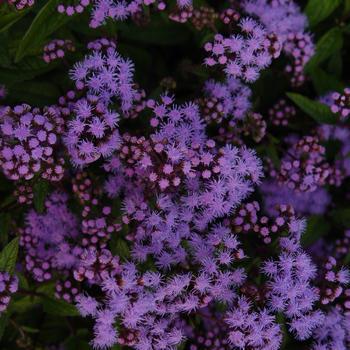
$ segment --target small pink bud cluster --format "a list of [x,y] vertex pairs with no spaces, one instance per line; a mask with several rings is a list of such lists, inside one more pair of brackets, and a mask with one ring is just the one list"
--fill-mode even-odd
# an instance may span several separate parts
[[286,157],[282,159],[280,169],[277,171],[273,169],[270,171],[270,175],[277,178],[280,184],[286,184],[289,188],[299,192],[314,192],[317,188],[326,184],[336,185],[336,186],[340,185],[343,179],[342,171],[333,166],[331,166],[326,159],[325,152],[325,148],[321,145],[318,136],[305,136],[293,144]]
[[324,275],[325,285],[321,289],[321,303],[325,305],[333,302],[341,296],[344,291],[344,286],[350,282],[350,271],[342,267],[340,268],[336,265],[338,265],[337,261],[334,257],[330,256],[324,265],[325,270]]
[[334,92],[331,97],[332,97],[332,101],[331,110],[334,113],[339,115],[341,119],[345,119],[349,116],[350,112],[350,88],[345,88],[343,92],[342,93]]
[[106,249],[102,249],[98,251],[92,249],[88,249],[81,255],[80,264],[73,272],[75,280],[79,282],[88,281],[93,283],[97,283],[105,278],[107,278],[112,275],[114,275],[120,270],[119,257],[117,256],[113,256],[111,252]]
[[77,300],[78,295],[80,292],[80,284],[79,284],[74,280],[72,280],[70,278],[63,280],[59,280],[56,282],[55,291],[55,296],[57,299],[61,299],[69,303],[75,303]]
[[72,41],[70,40],[54,39],[44,47],[43,60],[47,63],[49,63],[57,59],[60,59],[64,57],[67,51],[72,52],[76,51],[75,50],[75,46],[74,46]]
[[286,100],[285,99],[281,99],[275,103],[269,110],[268,112],[271,123],[276,126],[286,126],[289,124],[289,120],[295,116],[296,114],[296,108],[292,105],[288,104]]
[[236,24],[240,19],[241,17],[241,15],[233,9],[231,8],[227,8],[221,12],[219,17],[222,22],[226,25]]
[[258,202],[254,201],[243,205],[237,211],[232,221],[233,232],[245,234],[252,233],[256,233],[260,235],[265,243],[268,244],[272,242],[271,234],[276,234],[288,228],[288,224],[295,215],[294,209],[290,206],[286,205],[282,205],[278,206],[278,216],[274,218],[270,218],[264,215],[260,216],[259,213],[261,209]]
[[258,113],[250,112],[244,119],[240,120],[232,120],[227,123],[221,123],[218,133],[215,139],[223,143],[228,143],[238,145],[244,145],[244,139],[251,139],[255,142],[258,143],[265,137],[267,125],[262,115]]
[[290,33],[284,45],[284,50],[291,58],[292,62],[286,66],[285,70],[290,77],[292,86],[297,87],[301,86],[305,82],[306,78],[304,71],[306,65],[313,55],[315,51],[314,45],[311,37],[308,33]]
[[90,0],[78,0],[75,5],[69,5],[67,6],[63,4],[59,4],[57,8],[57,11],[62,14],[67,14],[65,15],[71,16],[75,14],[79,14],[83,12],[84,12],[85,8],[90,5]]
[[16,187],[15,191],[14,192],[14,196],[16,197],[19,204],[25,204],[29,205],[32,204],[34,196],[33,192],[33,188],[31,184],[24,182],[23,183],[19,183]]
[[100,38],[93,41],[90,41],[87,46],[88,49],[94,51],[101,51],[105,52],[106,51],[110,48],[112,48],[116,49],[116,41],[112,39],[106,38]]

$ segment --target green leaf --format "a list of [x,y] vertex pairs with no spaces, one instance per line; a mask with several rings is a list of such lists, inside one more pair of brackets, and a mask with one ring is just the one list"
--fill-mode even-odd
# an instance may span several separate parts
[[46,38],[59,28],[70,20],[70,17],[66,15],[58,13],[57,7],[61,0],[49,0],[41,9],[38,13],[25,34],[22,39],[18,47],[15,58],[15,62],[19,62],[23,57],[27,55],[28,51],[42,44]]
[[53,83],[46,81],[25,81],[14,85],[9,88],[9,97],[10,101],[26,103],[37,106],[43,106],[47,105],[54,104],[57,99],[60,95],[60,91]]
[[306,247],[310,245],[329,232],[330,228],[330,224],[321,216],[315,215],[308,217],[307,223],[307,227],[306,231],[303,235],[301,241],[303,246]]
[[0,341],[3,335],[9,319],[9,312],[5,312],[0,315]]
[[18,251],[19,239],[18,237],[14,239],[8,244],[7,244],[0,254],[0,271],[5,271],[11,274],[13,274],[15,270],[15,267],[17,259]]
[[316,121],[323,124],[333,124],[337,121],[334,115],[331,111],[329,107],[319,102],[310,99],[306,97],[296,93],[287,93],[287,96],[303,111],[310,116]]
[[307,5],[305,9],[305,12],[308,17],[310,26],[312,27],[319,23],[331,15],[340,4],[341,4],[342,0],[309,0]]
[[342,91],[345,87],[345,85],[340,81],[332,74],[327,73],[327,72],[320,68],[316,67],[315,69],[310,72],[311,78],[316,91],[317,91],[318,95],[323,95],[328,92],[331,91]]
[[48,298],[44,298],[43,303],[44,311],[49,314],[53,315],[62,316],[79,316],[79,313],[75,306],[66,302],[62,300],[54,299],[50,298],[46,297]]
[[332,216],[335,222],[344,226],[345,227],[350,227],[350,208],[343,208],[341,209],[335,210],[332,212]]
[[0,242],[2,245],[7,244],[8,240],[8,236],[11,220],[11,216],[9,213],[3,212],[4,213],[0,213]]
[[0,18],[0,33],[4,32],[9,29],[9,28],[23,17],[29,10],[30,9],[27,9],[20,12],[17,11],[8,13],[9,14],[1,15]]
[[49,188],[48,182],[44,180],[38,180],[34,186],[33,189],[34,198],[33,203],[34,201],[34,206],[37,212],[41,213],[44,211],[45,207],[45,200],[47,196]]
[[339,51],[343,45],[343,37],[342,30],[336,27],[330,30],[321,37],[317,43],[316,48],[316,53],[307,64],[305,69],[309,72],[310,71],[328,59],[335,51]]

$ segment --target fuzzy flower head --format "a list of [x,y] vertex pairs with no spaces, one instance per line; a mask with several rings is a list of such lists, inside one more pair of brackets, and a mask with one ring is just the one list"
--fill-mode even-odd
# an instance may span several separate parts
[[277,58],[280,54],[281,46],[278,39],[275,34],[268,33],[264,27],[251,18],[245,18],[240,21],[239,26],[241,31],[241,35],[232,35],[226,38],[220,34],[215,35],[214,42],[207,42],[204,47],[209,55],[205,60],[206,66],[213,66],[218,65],[223,66],[227,76],[231,76],[235,78],[241,79],[246,82],[253,82],[258,79],[260,71],[270,65],[273,58]]
[[63,125],[63,120],[58,109],[53,107],[49,107],[42,110],[35,108],[31,108],[29,105],[23,104],[13,107],[15,108],[5,107],[0,110],[0,168],[9,179],[16,180],[23,179],[28,180],[34,177],[35,174],[40,174],[41,177],[52,181],[58,181],[63,177],[64,171],[63,166],[64,162],[63,158],[57,158],[58,137],[62,133]]
[[122,58],[112,45],[104,53],[100,50],[95,50],[90,54],[85,57],[83,61],[78,62],[70,72],[71,78],[76,82],[76,86],[78,90],[86,89],[88,93],[99,97],[101,101],[107,104],[112,101],[118,102],[122,111],[126,111],[130,109],[135,95],[135,91],[133,85],[133,74],[134,68],[133,64],[130,60]]
[[119,132],[117,128],[117,123],[119,119],[119,114],[108,109],[105,104],[101,102],[100,97],[89,95],[77,101],[75,105],[73,118],[68,123],[68,127],[64,137],[64,142],[67,147],[69,153],[74,164],[78,166],[83,166],[93,162],[102,157],[107,157],[111,155],[113,151],[117,148],[120,142]]

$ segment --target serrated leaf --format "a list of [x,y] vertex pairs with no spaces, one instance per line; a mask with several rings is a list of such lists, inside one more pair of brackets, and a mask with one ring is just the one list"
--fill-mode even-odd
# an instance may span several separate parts
[[34,206],[37,212],[41,213],[44,211],[45,207],[45,200],[47,196],[49,188],[48,182],[44,180],[38,180],[34,186],[33,189],[34,198],[33,200]]
[[7,244],[0,254],[0,271],[6,271],[11,274],[13,274],[15,270],[16,260],[17,262],[18,249],[19,241],[18,237],[14,238],[11,242]]
[[341,0],[309,0],[307,5],[305,9],[305,12],[309,20],[310,27],[314,26],[322,21],[331,15],[341,3],[343,1]]
[[307,64],[305,69],[309,72],[332,56],[335,51],[339,51],[343,45],[343,36],[341,28],[332,28],[320,38],[316,45],[316,51],[314,55]]
[[66,302],[62,300],[55,299],[49,298],[44,298],[43,303],[43,307],[45,312],[52,315],[63,316],[79,316],[79,313],[75,306]]
[[305,232],[302,237],[301,241],[303,246],[306,247],[317,241],[320,238],[328,233],[330,228],[330,224],[321,216],[315,215],[308,217],[307,223],[307,227]]
[[46,38],[50,35],[56,30],[69,21],[71,17],[63,14],[58,13],[57,7],[60,2],[59,0],[49,0],[41,9],[38,13],[25,34],[22,39],[18,47],[15,58],[16,63],[20,61],[27,54],[29,50],[42,44]]
[[337,121],[334,115],[331,111],[329,107],[317,101],[314,101],[302,95],[295,93],[287,93],[287,95],[299,108],[316,121],[323,124],[333,124]]

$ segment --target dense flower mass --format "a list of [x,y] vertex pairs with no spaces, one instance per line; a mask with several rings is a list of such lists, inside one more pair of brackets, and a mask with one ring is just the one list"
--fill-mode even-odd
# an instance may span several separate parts
[[0,4],[0,348],[38,350],[207,350],[345,350],[350,348],[350,188],[350,106],[349,71],[345,64],[349,54],[349,6],[340,1],[256,0],[197,1],[187,0],[76,0],[48,1],[10,0]]

